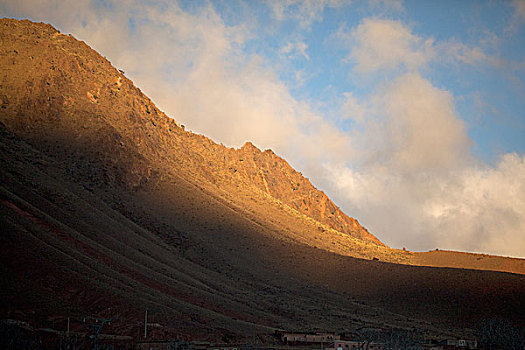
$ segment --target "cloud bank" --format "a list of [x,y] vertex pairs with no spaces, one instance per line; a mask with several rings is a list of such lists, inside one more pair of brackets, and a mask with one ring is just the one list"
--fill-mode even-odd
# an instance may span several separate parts
[[350,34],[353,41],[352,46],[356,48],[351,51],[349,58],[355,61],[356,65],[355,69],[360,72],[368,72],[385,69],[396,69],[401,66],[411,71],[414,70],[427,63],[432,55],[432,39],[424,40],[420,37],[411,33],[411,31],[399,21],[376,19],[370,18],[365,20]]
[[[357,110],[357,131],[352,136],[357,157],[344,160],[346,164],[327,164],[325,168],[339,203],[388,243],[397,247],[407,246],[421,251],[432,247],[522,256],[525,246],[525,157],[514,154],[504,154],[494,168],[473,158],[470,151],[471,142],[466,131],[466,126],[455,110],[454,97],[450,92],[437,88],[419,73],[436,55],[450,52],[438,48],[447,47],[456,52],[465,52],[457,60],[466,61],[466,55],[482,59],[478,51],[466,50],[463,44],[457,50],[458,44],[438,43],[415,36],[408,27],[397,21],[366,19],[349,34],[357,44],[350,47],[350,55],[357,73],[382,72],[386,69],[398,77],[382,86],[370,97],[366,118]],[[342,114],[355,113],[356,107],[351,103],[350,110]],[[388,37],[387,43],[379,39]]]

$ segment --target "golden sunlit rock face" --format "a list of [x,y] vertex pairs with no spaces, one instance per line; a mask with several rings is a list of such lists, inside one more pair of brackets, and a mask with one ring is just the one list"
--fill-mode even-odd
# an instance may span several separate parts
[[[522,275],[452,269],[431,269],[406,265],[446,266],[525,273],[524,260],[447,252],[415,253],[388,248],[351,217],[347,216],[322,192],[271,150],[262,151],[249,142],[239,149],[226,148],[201,135],[192,133],[162,112],[122,73],[87,45],[44,24],[5,19],[0,20],[0,141],[0,204],[2,224],[2,263],[4,267],[2,316],[44,321],[51,318],[62,320],[70,313],[95,315],[110,307],[121,320],[112,330],[135,335],[137,321],[147,306],[166,327],[156,330],[161,335],[181,334],[201,338],[262,333],[269,334],[276,328],[287,329],[346,331],[365,326],[412,328],[432,334],[464,334],[482,318],[505,316],[513,320],[523,320],[524,281]],[[449,330],[452,320],[457,327]]]
[[[383,244],[356,221],[345,214],[323,193],[314,188],[311,183],[270,150],[262,152],[249,142],[239,150],[230,149],[214,143],[207,138],[184,131],[173,119],[168,118],[120,72],[87,46],[71,37],[61,34],[49,25],[30,25],[26,22],[4,21],[3,26],[11,31],[4,32],[4,45],[8,51],[3,65],[15,79],[10,80],[3,93],[6,99],[3,120],[10,129],[42,141],[69,143],[86,148],[95,145],[105,147],[99,156],[118,168],[120,173],[110,174],[110,168],[105,173],[106,177],[118,177],[126,187],[133,188],[151,179],[150,169],[132,168],[131,163],[147,161],[158,170],[175,170],[181,173],[188,173],[196,180],[216,184],[219,189],[235,187],[234,192],[260,192],[280,201],[301,213],[333,229],[363,240]],[[89,126],[96,124],[97,128],[93,132]],[[130,159],[129,152],[136,153]],[[27,118],[20,118],[21,112]]]
[[[13,21],[5,21],[4,25],[25,36],[24,41],[17,35],[6,33],[4,46],[13,48],[6,59],[10,61],[9,72],[15,76],[4,93],[8,101],[3,120],[10,129],[50,147],[61,144],[68,148],[73,147],[80,152],[88,151],[85,157],[92,157],[109,165],[98,169],[92,168],[94,179],[109,184],[119,183],[130,190],[157,181],[168,172],[182,174],[201,186],[212,186],[214,192],[231,197],[253,199],[260,197],[273,205],[283,205],[298,218],[302,214],[310,224],[318,225],[321,232],[331,229],[366,242],[385,246],[355,220],[344,213],[322,192],[313,187],[311,183],[270,150],[262,152],[248,141],[239,151],[216,144],[205,137],[184,131],[180,125],[163,113],[126,78],[106,60],[84,44],[59,33],[49,25],[33,26]],[[97,155],[88,152],[98,147]]]

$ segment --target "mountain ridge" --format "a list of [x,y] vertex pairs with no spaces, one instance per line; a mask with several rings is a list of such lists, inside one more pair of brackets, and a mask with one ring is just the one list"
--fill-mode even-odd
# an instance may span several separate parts
[[[76,72],[75,77],[83,83],[86,94],[63,96],[59,93],[52,93],[44,86],[40,93],[55,96],[53,100],[47,101],[50,114],[56,117],[62,113],[67,114],[69,109],[75,108],[75,104],[87,101],[92,105],[91,113],[100,114],[101,120],[90,118],[89,123],[107,123],[114,134],[107,130],[106,139],[94,141],[109,145],[116,150],[140,147],[143,156],[157,157],[161,161],[184,166],[191,175],[214,183],[229,182],[242,182],[249,190],[252,185],[302,213],[338,231],[378,244],[383,245],[377,238],[372,235],[354,219],[347,216],[322,192],[314,188],[312,184],[286,162],[271,151],[263,153],[249,142],[237,151],[217,144],[205,137],[184,131],[180,124],[165,115],[138,89],[119,71],[114,68],[86,45],[61,34],[52,27],[43,25],[43,32],[50,42],[47,46],[54,45],[64,53],[52,56],[47,63],[50,73],[41,75],[47,86],[59,86],[63,89],[67,89],[68,85],[77,82],[65,80],[59,66],[55,67],[55,61],[63,60],[63,55],[71,55],[75,64],[70,68]],[[93,61],[100,62],[101,66],[97,68],[97,81],[91,82],[84,76],[94,71]],[[127,112],[128,125],[114,124]],[[177,160],[169,159],[171,154],[188,155]],[[132,94],[130,99],[122,102],[118,95]],[[176,143],[170,133],[176,134],[178,138],[185,137],[184,141]],[[140,137],[145,134],[154,138],[154,142]],[[136,179],[127,184],[132,187],[137,185]],[[152,174],[142,174],[140,178],[145,179]],[[9,125],[15,127],[23,130],[24,126]],[[238,168],[243,170],[239,180]],[[120,139],[116,145],[111,143],[117,142],[111,137]],[[64,43],[69,45],[67,50],[62,47]],[[142,129],[143,134],[131,128]],[[195,159],[204,160],[205,166]],[[108,110],[112,111],[111,115],[104,115]],[[77,123],[87,122],[76,118]],[[110,160],[113,164],[117,163],[115,158]],[[68,127],[74,130],[83,127]],[[60,74],[53,74],[56,68]],[[131,113],[125,107],[132,107]],[[4,91],[4,99],[9,98]],[[232,171],[225,173],[224,168]],[[112,81],[109,87],[106,81]],[[46,37],[41,35],[41,41]],[[102,131],[102,124],[98,131]]]
[[[517,323],[525,323],[521,311],[525,306],[524,261],[492,257],[481,260],[469,256],[456,269],[409,266],[426,264],[427,255],[386,248],[354,220],[342,214],[330,200],[271,150],[261,151],[249,143],[238,149],[223,148],[206,137],[185,131],[182,126],[161,112],[133,83],[94,50],[73,38],[59,33],[50,25],[5,19],[0,20],[0,62],[4,70],[0,78],[0,203],[2,235],[2,289],[5,295],[0,308],[3,317],[16,317],[43,324],[53,318],[65,321],[67,313],[103,315],[110,305],[122,323],[111,328],[125,334],[136,334],[135,326],[146,307],[166,326],[156,335],[177,334],[207,338],[272,332],[274,328],[287,329],[350,331],[367,326],[408,329],[435,334],[472,334],[472,327],[484,317],[506,317]],[[483,262],[492,259],[488,268],[498,270],[505,262],[504,272],[472,271],[463,268],[483,268]],[[432,253],[434,266],[443,263],[440,253]]]

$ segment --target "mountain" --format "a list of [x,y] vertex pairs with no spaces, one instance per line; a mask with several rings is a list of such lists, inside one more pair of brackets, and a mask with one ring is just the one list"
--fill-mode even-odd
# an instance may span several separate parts
[[[79,319],[86,315],[111,316],[116,320],[108,329],[120,334],[136,335],[146,307],[156,327],[152,334],[206,339],[229,339],[256,334],[270,334],[275,329],[351,332],[364,327],[407,329],[429,335],[472,335],[472,327],[485,318],[504,318],[519,324],[525,324],[525,260],[450,252],[415,253],[388,248],[351,217],[347,216],[322,192],[271,150],[261,151],[249,142],[239,149],[226,148],[201,135],[193,134],[161,111],[125,75],[87,45],[45,24],[2,18],[0,34],[0,201],[2,237],[2,317],[19,319],[45,327],[63,327],[68,316]],[[410,265],[447,266],[456,268],[439,268]]]

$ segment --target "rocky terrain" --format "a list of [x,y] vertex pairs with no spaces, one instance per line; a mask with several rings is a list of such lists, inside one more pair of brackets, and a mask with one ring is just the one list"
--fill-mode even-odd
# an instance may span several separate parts
[[3,18],[0,22],[0,226],[2,230],[2,318],[16,318],[36,324],[63,326],[67,316],[108,315],[118,320],[109,329],[120,334],[136,335],[145,308],[160,326],[152,332],[190,338],[232,338],[255,334],[269,334],[275,329],[350,331],[363,327],[408,329],[428,335],[450,334],[469,335],[477,323],[486,318],[504,318],[521,325],[525,323],[525,260],[483,255],[440,251],[417,253],[390,249],[344,212],[283,159],[270,150],[261,151],[249,142],[239,149],[226,148],[201,135],[193,134],[161,111],[122,73],[87,45],[46,25]]

